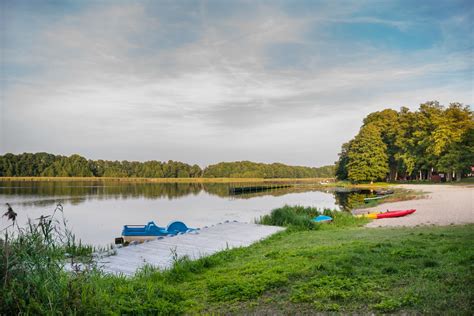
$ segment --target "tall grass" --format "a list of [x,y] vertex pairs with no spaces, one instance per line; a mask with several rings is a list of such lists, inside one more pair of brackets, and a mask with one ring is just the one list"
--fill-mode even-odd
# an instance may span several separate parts
[[283,207],[272,210],[270,214],[262,216],[255,222],[265,225],[271,225],[287,227],[291,230],[315,230],[325,226],[329,223],[319,224],[313,221],[313,218],[319,215],[325,215],[333,217],[333,221],[330,225],[339,227],[350,226],[359,226],[367,223],[367,220],[354,217],[349,213],[335,210],[325,209],[321,210],[313,207],[295,206],[290,206],[286,205]]
[[[90,270],[94,269],[92,257],[92,247],[77,243],[74,235],[67,228],[62,211],[62,207],[59,203],[51,216],[42,216],[34,221],[30,219],[25,227],[20,227],[15,220],[6,228],[2,231],[3,235],[0,239],[0,280],[2,287],[0,314],[17,314],[23,312],[35,314],[53,313],[57,310],[74,310],[74,304],[80,299],[81,294],[76,287],[77,282],[86,276]],[[67,264],[72,270],[69,275],[63,270]]]

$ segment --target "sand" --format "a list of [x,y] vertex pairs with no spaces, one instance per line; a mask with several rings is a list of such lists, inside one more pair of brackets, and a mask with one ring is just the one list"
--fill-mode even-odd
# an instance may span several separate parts
[[365,226],[370,227],[391,227],[402,226],[411,227],[419,225],[431,225],[444,226],[454,224],[463,224],[474,223],[474,209],[473,205],[474,197],[474,186],[448,185],[401,185],[397,186],[406,189],[426,192],[426,198],[415,200],[385,203],[372,208],[354,211],[355,214],[385,210],[395,210],[416,209],[416,212],[405,217],[374,220]]

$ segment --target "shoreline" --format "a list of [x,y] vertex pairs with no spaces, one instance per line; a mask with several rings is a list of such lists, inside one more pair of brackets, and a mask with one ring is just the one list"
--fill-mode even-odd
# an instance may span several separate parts
[[416,209],[415,213],[405,217],[382,219],[376,219],[364,226],[369,228],[382,227],[411,227],[431,225],[440,226],[459,225],[474,224],[474,203],[473,199],[474,193],[474,187],[471,185],[448,185],[444,184],[440,185],[417,185],[400,185],[396,186],[403,189],[423,191],[423,197],[419,199],[382,203],[374,207],[363,209],[357,209],[353,210],[352,214],[360,214],[384,210],[393,210]]
[[[0,177],[0,181],[8,182],[12,182],[16,181],[21,182],[37,182],[70,181],[107,181],[126,182],[159,183],[254,183],[277,182],[305,182],[303,183],[311,182],[334,181],[334,178],[151,178],[105,177]],[[326,186],[330,186],[335,182],[332,182]]]
[[263,183],[282,183],[305,184],[311,185],[317,187],[330,189],[337,188],[375,189],[384,188],[392,186],[395,184],[383,182],[357,184],[341,181],[336,181],[335,178],[201,178],[146,178],[124,177],[0,177],[0,182],[82,182],[108,182],[135,183],[212,183]]

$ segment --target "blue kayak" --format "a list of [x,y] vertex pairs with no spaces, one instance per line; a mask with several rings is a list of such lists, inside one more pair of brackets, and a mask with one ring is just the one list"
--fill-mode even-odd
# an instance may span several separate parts
[[320,215],[314,218],[313,219],[314,222],[319,222],[317,223],[324,222],[330,222],[334,219],[332,217],[324,215]]

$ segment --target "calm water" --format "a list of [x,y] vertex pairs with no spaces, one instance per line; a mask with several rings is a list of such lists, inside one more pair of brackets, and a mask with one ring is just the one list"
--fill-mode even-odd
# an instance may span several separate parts
[[[26,223],[28,218],[35,219],[42,215],[51,214],[58,202],[64,206],[64,214],[70,228],[83,242],[96,245],[107,245],[120,235],[122,226],[126,224],[143,224],[151,220],[162,226],[166,226],[170,221],[181,220],[191,227],[199,227],[215,224],[226,220],[251,221],[285,204],[310,206],[343,210],[348,208],[353,201],[361,201],[367,192],[334,192],[317,190],[308,184],[298,184],[291,188],[279,189],[258,193],[233,196],[229,195],[229,184],[138,183],[98,182],[0,182],[0,210],[6,210],[4,203],[9,202],[18,214],[19,225]],[[8,224],[4,216],[0,221],[0,230]]]

